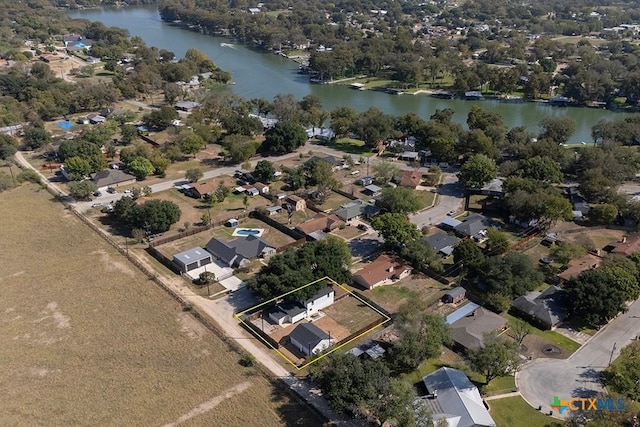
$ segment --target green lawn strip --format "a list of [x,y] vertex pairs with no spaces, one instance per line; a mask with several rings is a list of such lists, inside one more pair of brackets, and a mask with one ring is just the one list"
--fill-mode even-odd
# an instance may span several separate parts
[[481,391],[484,396],[496,396],[502,394],[511,393],[516,391],[515,379],[514,376],[506,376],[493,379],[488,385],[483,386]]
[[[563,348],[573,353],[579,349],[581,345],[578,343],[554,331],[545,330],[541,330],[530,324],[530,333],[541,337],[547,340],[553,344]],[[505,314],[504,317],[511,321],[515,320],[516,318],[509,314]]]
[[468,366],[455,364],[450,364],[434,358],[435,359],[429,359],[421,363],[419,367],[412,372],[401,375],[401,379],[413,385],[422,381],[423,377],[442,367],[446,366],[464,371],[465,373],[473,383],[480,386],[484,384],[484,376],[471,370]]
[[436,195],[436,194],[429,191],[415,191],[416,196],[420,200],[421,204],[421,209],[428,207],[433,205]]
[[558,420],[553,420],[548,416],[538,411],[532,407],[520,396],[516,396],[500,399],[492,400],[487,402],[490,408],[490,413],[497,426],[502,427],[543,427],[547,425],[552,421],[562,422]]
[[352,138],[341,138],[333,142],[328,143],[327,146],[334,149],[350,154],[359,155],[366,157],[370,157],[374,154],[369,147],[365,145],[364,141]]

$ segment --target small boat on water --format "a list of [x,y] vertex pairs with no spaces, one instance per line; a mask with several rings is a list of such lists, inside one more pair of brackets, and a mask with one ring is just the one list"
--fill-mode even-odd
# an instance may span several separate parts
[[224,43],[220,43],[220,46],[223,47],[235,48],[233,44],[226,43],[222,42]]

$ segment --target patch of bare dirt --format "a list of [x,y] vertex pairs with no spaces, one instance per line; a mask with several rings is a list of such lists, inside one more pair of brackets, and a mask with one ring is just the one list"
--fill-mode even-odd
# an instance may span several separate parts
[[134,272],[128,263],[120,261],[115,260],[108,254],[102,250],[91,252],[91,255],[100,255],[100,262],[105,266],[108,271],[120,272],[126,274],[130,276],[134,276]]
[[197,320],[193,316],[185,312],[181,312],[177,315],[176,319],[180,327],[181,332],[185,333],[190,339],[200,341],[209,331]]
[[532,359],[544,358],[565,359],[569,357],[571,353],[564,349],[556,346],[540,337],[536,335],[530,334],[525,337],[521,347],[521,351],[523,355]]

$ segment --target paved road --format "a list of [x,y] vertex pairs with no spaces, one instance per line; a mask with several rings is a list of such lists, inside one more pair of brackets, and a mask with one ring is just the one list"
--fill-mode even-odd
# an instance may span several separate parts
[[[542,410],[546,413],[551,410],[550,403],[556,394],[560,399],[568,399],[574,397],[590,397],[603,390],[600,380],[600,373],[609,365],[610,361],[618,356],[621,349],[633,341],[640,333],[640,299],[631,305],[628,312],[620,315],[601,330],[588,342],[569,358],[565,360],[539,359],[524,365],[516,376],[517,385],[522,396],[534,407],[542,406]],[[562,417],[568,415],[569,411],[565,411]]]
[[432,208],[421,212],[410,217],[411,222],[417,225],[418,228],[440,223],[446,217],[448,212],[453,210],[458,211],[463,207],[464,195],[464,188],[458,181],[457,176],[453,173],[446,173],[440,187],[438,187],[438,204]]

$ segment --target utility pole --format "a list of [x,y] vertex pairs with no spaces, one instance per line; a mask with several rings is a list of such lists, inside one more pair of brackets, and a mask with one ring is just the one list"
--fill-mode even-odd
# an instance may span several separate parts
[[611,353],[609,362],[608,366],[610,366],[612,362],[614,353],[616,349],[617,343],[614,343]]

